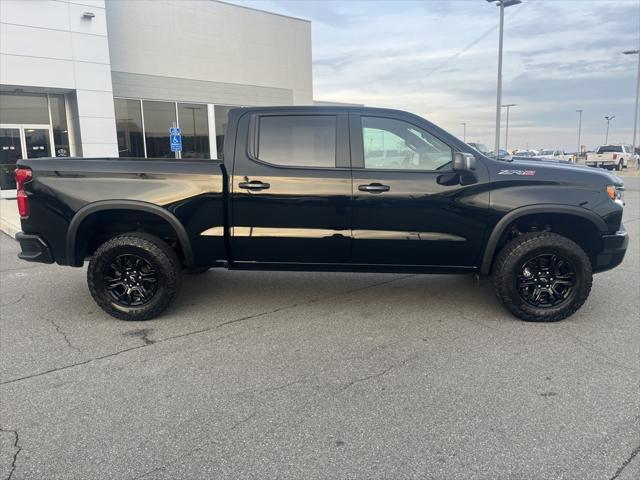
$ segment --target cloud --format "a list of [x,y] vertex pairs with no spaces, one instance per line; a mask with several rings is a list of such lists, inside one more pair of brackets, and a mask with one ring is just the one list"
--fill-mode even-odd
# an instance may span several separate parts
[[[498,8],[483,1],[285,1],[281,2],[264,0],[235,2],[262,9],[309,19],[313,24],[314,95],[317,99],[349,102],[404,109],[425,116],[454,134],[461,130],[460,123],[467,122],[468,138],[492,144],[495,113]],[[518,103],[511,111],[509,141],[512,147],[537,146],[574,149],[577,138],[577,109],[584,109],[582,139],[591,147],[597,146],[604,137],[604,115],[615,114],[610,136],[617,141],[631,141],[635,92],[636,62],[621,51],[638,47],[640,35],[640,3],[636,0],[583,1],[567,0],[524,0],[522,4],[506,9],[503,80],[504,86],[503,103]]]

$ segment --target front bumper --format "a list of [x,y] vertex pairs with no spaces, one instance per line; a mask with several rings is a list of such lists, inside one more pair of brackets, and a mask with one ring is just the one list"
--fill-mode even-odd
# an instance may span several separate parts
[[19,258],[26,261],[37,262],[50,264],[54,262],[53,257],[49,248],[45,241],[40,236],[36,235],[26,234],[22,232],[16,233],[16,240],[20,243],[21,251],[18,255]]
[[597,256],[594,272],[602,272],[613,268],[617,266],[623,261],[629,241],[627,229],[622,224],[619,231],[614,234],[602,236],[602,243],[603,247],[601,252]]

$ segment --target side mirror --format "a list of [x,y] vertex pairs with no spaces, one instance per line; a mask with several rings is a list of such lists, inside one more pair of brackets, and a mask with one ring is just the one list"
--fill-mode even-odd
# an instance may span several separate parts
[[466,153],[459,152],[455,152],[453,160],[453,171],[470,171],[475,170],[476,166],[476,159],[474,155]]

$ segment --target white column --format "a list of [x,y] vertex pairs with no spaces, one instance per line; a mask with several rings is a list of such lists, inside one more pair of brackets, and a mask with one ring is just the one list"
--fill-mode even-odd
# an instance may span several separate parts
[[217,152],[216,129],[215,121],[214,104],[207,104],[208,126],[209,133],[209,137],[210,159],[217,159]]

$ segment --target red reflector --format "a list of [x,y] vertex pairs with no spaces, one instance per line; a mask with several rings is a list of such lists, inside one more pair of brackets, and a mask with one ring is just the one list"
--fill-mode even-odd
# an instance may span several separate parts
[[20,217],[24,218],[28,217],[30,212],[28,200],[26,193],[23,191],[17,191],[17,199],[18,209]]
[[613,155],[613,160],[616,160],[617,159],[617,155],[615,152]]
[[32,173],[30,169],[24,168],[17,168],[14,175],[15,175],[17,195],[17,201],[19,214],[21,218],[28,218],[30,211],[29,206],[28,197],[24,189],[24,184],[32,178]]

